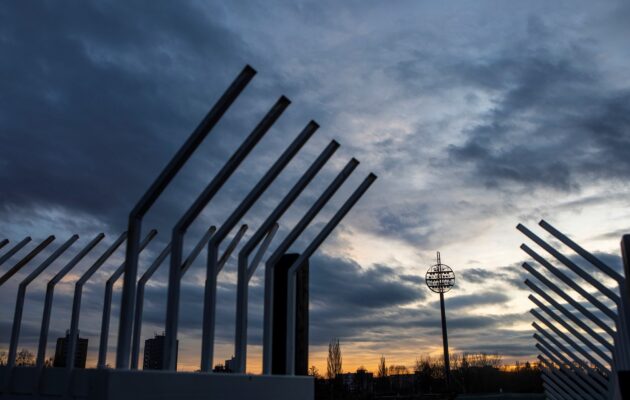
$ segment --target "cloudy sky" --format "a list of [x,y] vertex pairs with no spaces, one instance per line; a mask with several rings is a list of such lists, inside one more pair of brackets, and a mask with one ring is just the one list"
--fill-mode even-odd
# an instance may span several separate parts
[[[74,232],[82,236],[74,247],[29,287],[20,346],[35,350],[46,281],[99,231],[108,235],[96,250],[101,253],[126,227],[126,217],[132,206],[242,68],[252,64],[258,74],[148,215],[143,226],[160,230],[141,258],[141,272],[169,240],[169,230],[273,103],[285,94],[293,103],[189,230],[186,246],[190,249],[209,225],[219,225],[311,118],[322,127],[244,218],[252,232],[331,139],[339,140],[341,148],[282,219],[276,246],[351,156],[362,163],[292,249],[299,253],[369,171],[380,178],[311,260],[310,362],[324,371],[327,342],[333,337],[340,338],[346,371],[364,365],[373,371],[381,354],[391,363],[412,365],[416,358],[441,351],[438,298],[425,287],[423,277],[437,250],[458,275],[457,285],[447,296],[451,351],[498,352],[508,362],[535,358],[521,264],[527,258],[517,247],[526,239],[514,229],[519,221],[541,233],[536,224],[542,217],[617,268],[619,235],[629,231],[630,117],[630,7],[624,2],[531,1],[421,2],[323,1],[305,2],[38,2],[2,2],[0,13],[0,234],[15,243],[28,234],[34,238],[27,248],[0,267],[1,274],[50,233],[58,239],[0,290],[0,349],[7,349],[17,283]],[[180,369],[198,368],[205,257],[200,257],[185,277],[180,326]],[[122,247],[86,285],[80,329],[90,341],[89,364],[95,364],[104,282],[122,260]],[[233,354],[236,265],[233,257],[219,279],[216,363]],[[87,258],[57,288],[48,351],[52,356],[54,341],[69,325],[69,309],[75,280],[91,265]],[[252,280],[248,371],[260,371],[262,319],[262,267]],[[164,266],[147,287],[143,339],[163,329],[166,287]],[[113,362],[120,295],[116,286],[108,362]]]

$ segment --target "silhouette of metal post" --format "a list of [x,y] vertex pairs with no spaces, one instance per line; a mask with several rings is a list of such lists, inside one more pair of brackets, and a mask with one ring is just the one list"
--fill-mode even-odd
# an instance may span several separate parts
[[[125,266],[125,262],[123,262],[106,282],[103,305],[102,319],[100,337],[99,351],[97,364],[97,368],[105,368],[106,362],[107,351],[110,321],[113,290],[113,286],[123,273]],[[157,234],[157,230],[153,229],[150,232],[140,245],[139,251],[142,252],[143,250]]]
[[144,296],[144,289],[147,282],[159,267],[166,257],[170,254],[171,246],[169,242],[156,258],[139,280],[136,292],[136,303],[134,313],[133,335],[131,357],[131,369],[138,369],[138,361],[143,310]]
[[180,290],[180,275],[183,241],[185,233],[188,228],[218,191],[250,152],[289,105],[290,101],[283,95],[259,123],[199,196],[173,228],[171,244],[172,245],[169,276],[165,336],[165,349],[163,361],[164,370],[176,370],[177,333]]
[[208,245],[208,258],[204,296],[204,306],[201,361],[200,369],[204,372],[211,371],[213,358],[215,325],[217,277],[220,272],[218,265],[218,247],[231,230],[254,204],[310,138],[320,126],[311,120],[278,158],[227,219],[210,241]]
[[90,242],[48,282],[45,297],[38,347],[38,352],[36,360],[36,366],[39,368],[43,368],[45,359],[45,354],[47,343],[54,290],[56,284],[80,262],[105,236],[103,233],[100,233]]
[[[278,228],[277,222],[326,163],[340,146],[334,139],[323,151],[280,202],[240,251],[238,261],[237,290],[235,346],[235,372],[244,373],[246,369],[247,347],[248,291],[249,282]],[[248,265],[249,256],[262,239],[265,238],[252,262]]]
[[446,317],[444,299],[444,293],[450,290],[454,284],[455,280],[455,274],[449,266],[441,263],[440,253],[437,251],[437,264],[431,266],[427,272],[425,277],[425,281],[430,290],[439,294],[440,298],[441,321],[443,341],[445,379],[447,387],[450,389],[450,366],[448,342],[447,331]]
[[43,241],[34,249],[19,261],[3,275],[0,278],[0,287],[9,279],[27,264],[34,258],[53,241],[55,240],[55,236],[51,235]]
[[275,265],[283,254],[286,252],[299,236],[345,181],[359,164],[358,160],[352,158],[320,196],[285,238],[265,263],[264,314],[263,343],[263,373],[267,375],[272,373],[273,309],[273,289],[274,271]]
[[10,369],[14,364],[18,346],[22,317],[24,303],[27,286],[72,245],[79,237],[79,236],[75,234],[63,244],[32,272],[19,284],[12,327],[7,363],[7,367]]
[[75,286],[72,308],[71,320],[69,336],[67,345],[66,362],[66,368],[71,371],[74,367],[75,354],[79,331],[79,323],[83,286],[87,281],[109,258],[118,248],[127,237],[127,233],[123,232],[118,238],[97,260],[81,277],[76,283]]
[[295,349],[296,315],[296,280],[298,271],[326,239],[334,229],[354,206],[377,178],[373,173],[370,173],[356,190],[349,197],[320,232],[294,262],[289,269],[288,274],[287,290],[286,333],[286,371],[287,375],[295,375]]
[[0,241],[0,249],[9,243],[9,240],[8,239],[4,239]]
[[26,237],[21,241],[0,257],[0,265],[1,265],[10,258],[21,249],[28,243],[31,241],[31,237]]
[[236,99],[255,75],[256,71],[251,67],[247,65],[209,112],[145,193],[130,213],[128,221],[128,239],[126,251],[126,262],[123,285],[116,362],[116,369],[128,369],[133,322],[133,317],[138,261],[138,256],[142,219],[165,189],[230,106]]

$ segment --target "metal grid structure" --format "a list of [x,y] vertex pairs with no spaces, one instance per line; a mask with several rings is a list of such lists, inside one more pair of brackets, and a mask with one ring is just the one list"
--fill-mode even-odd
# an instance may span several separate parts
[[[255,75],[254,68],[246,66],[145,193],[130,213],[128,227],[96,260],[76,282],[69,331],[68,350],[62,379],[64,388],[59,389],[59,379],[49,377],[59,373],[44,367],[45,355],[55,286],[90,254],[106,235],[100,233],[56,273],[47,286],[36,366],[26,375],[34,377],[30,392],[19,389],[24,371],[15,367],[14,362],[18,344],[26,287],[78,240],[75,234],[58,248],[25,279],[19,285],[12,329],[8,366],[1,371],[0,391],[5,394],[17,393],[47,395],[47,382],[55,380],[56,394],[77,395],[76,384],[84,373],[75,369],[73,359],[78,339],[83,286],[107,261],[122,244],[126,241],[125,260],[106,280],[97,368],[103,372],[135,370],[138,366],[145,286],[166,258],[170,256],[165,334],[164,369],[174,372],[170,376],[185,375],[175,374],[181,279],[202,250],[207,247],[206,284],[204,290],[204,305],[200,371],[210,374],[213,359],[217,285],[217,277],[249,227],[242,225],[221,256],[219,246],[316,131],[320,126],[313,121],[309,122],[220,226],[208,229],[185,259],[183,252],[185,232],[290,104],[286,97],[281,96],[176,223],[172,229],[170,240],[138,280],[138,261],[140,252],[148,247],[158,232],[152,229],[141,242],[142,219],[197,148]],[[246,372],[247,328],[247,289],[252,276],[271,244],[279,226],[278,221],[340,146],[333,140],[281,200],[239,252],[235,340],[236,372]],[[273,269],[275,264],[297,239],[360,163],[353,157],[266,260],[264,317],[263,370],[265,375],[270,375],[271,335],[271,312],[273,301]],[[288,289],[291,294],[295,291],[295,274],[302,263],[311,256],[375,181],[376,176],[370,173],[342,205],[319,233],[307,246],[291,270],[293,283]],[[122,275],[123,281],[115,370],[106,369],[109,329],[114,285]],[[23,257],[0,278],[0,287],[56,239],[51,235]],[[14,257],[32,238],[27,237],[0,256],[0,265]],[[287,342],[287,354],[294,354],[294,339]],[[296,304],[289,301],[287,313],[291,316]],[[299,381],[312,386],[312,379],[294,377]],[[290,329],[295,320],[289,317],[286,329]],[[2,239],[0,249],[9,244],[9,239]],[[250,264],[249,257],[258,246],[258,250]],[[207,385],[216,385],[217,379],[213,378]],[[118,377],[134,376],[126,372]],[[289,376],[294,372],[292,362]]]
[[[526,262],[522,264],[529,276],[524,283],[534,292],[528,297],[537,308],[530,311],[536,320],[533,324],[535,331],[536,346],[540,353],[538,357],[543,373],[543,381],[547,397],[556,400],[581,399],[597,400],[602,399],[623,399],[619,376],[630,369],[628,285],[625,277],[570,239],[543,219],[539,224],[544,230],[575,253],[569,257],[519,223],[517,229],[550,255],[553,261],[549,261],[524,243],[520,248],[538,264],[538,269]],[[622,237],[622,249],[626,277],[629,270],[630,236]]]

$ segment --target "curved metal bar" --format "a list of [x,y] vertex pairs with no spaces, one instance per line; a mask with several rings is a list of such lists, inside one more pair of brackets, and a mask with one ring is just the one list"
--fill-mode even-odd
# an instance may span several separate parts
[[[106,282],[104,296],[102,317],[97,368],[105,368],[106,364],[108,341],[113,289],[115,283],[124,272],[125,262],[123,262]],[[157,234],[157,230],[152,229],[142,242],[140,245],[139,252],[142,252],[151,241]]]
[[127,263],[125,273],[123,285],[118,340],[116,362],[116,369],[129,369],[129,361],[133,319],[133,314],[138,262],[138,250],[142,220],[144,216],[153,205],[157,199],[212,129],[248,84],[257,72],[247,64],[242,71],[204,118],[142,197],[130,213],[128,221],[128,240],[125,259]]
[[53,253],[19,284],[12,327],[7,364],[8,369],[12,368],[14,364],[18,346],[24,304],[26,291],[28,285],[69,248],[80,237],[76,234],[72,236]]
[[34,258],[53,241],[55,240],[55,236],[51,235],[43,241],[34,249],[19,261],[3,275],[0,278],[0,286],[1,286]]
[[32,240],[30,236],[27,236],[27,237],[17,244],[4,254],[4,255],[0,256],[0,265],[1,265],[10,258],[27,244]]
[[169,243],[156,258],[139,280],[136,292],[136,302],[134,314],[133,336],[132,341],[131,364],[131,369],[138,369],[138,364],[139,352],[143,310],[144,296],[144,289],[147,282],[156,271],[164,260],[170,253],[171,247]]
[[74,368],[74,363],[79,330],[79,321],[83,286],[87,281],[109,258],[125,240],[127,236],[127,232],[123,232],[118,238],[81,277],[75,284],[75,288],[72,309],[70,329],[67,346],[66,359],[66,369],[71,370]]
[[615,302],[616,305],[619,305],[620,299],[618,295],[598,281],[566,257],[521,224],[518,224],[517,229],[520,231],[545,250],[583,279],[599,290],[603,294]]
[[[340,146],[334,139],[328,145],[300,178],[261,225],[239,252],[237,280],[237,300],[235,344],[235,372],[244,372],[246,368],[247,336],[247,307],[248,285],[266,250],[275,234],[277,229],[277,222],[332,156]],[[260,247],[255,259],[248,265],[249,255],[266,235],[265,242]]]
[[[140,337],[141,331],[143,310],[144,294],[144,289],[147,282],[163,261],[170,252],[171,247],[169,243],[139,280],[134,317],[135,318],[134,327],[134,334],[132,343],[131,366],[132,369],[137,369],[139,360]],[[199,255],[216,230],[216,226],[210,226],[209,228],[186,258],[180,270],[181,275],[180,278],[184,275]]]
[[187,229],[245,158],[262,138],[289,105],[290,101],[283,95],[259,123],[199,196],[173,228],[171,241],[172,247],[169,272],[168,294],[165,333],[165,352],[163,361],[165,369],[176,370],[176,348],[179,309],[180,287],[180,270],[182,259],[182,251],[184,235]]
[[218,248],[220,244],[238,222],[256,202],[317,130],[320,126],[311,120],[278,158],[227,219],[210,241],[208,248],[208,257],[205,287],[204,292],[204,308],[202,334],[201,362],[200,369],[204,372],[211,372],[212,364],[214,353],[214,345],[216,306],[217,278],[220,271],[218,267]]
[[607,316],[614,321],[617,322],[617,314],[609,309],[609,308],[596,298],[581,287],[537,253],[526,245],[522,244],[520,248],[533,258],[540,264],[578,293],[585,299],[595,306]]
[[614,337],[615,333],[609,326],[587,309],[568,295],[557,286],[537,271],[530,265],[527,263],[522,263],[523,267],[542,283],[566,301],[577,310],[581,312],[585,316],[602,329],[612,337]]
[[273,289],[274,271],[275,265],[281,257],[297,239],[319,212],[326,204],[359,164],[358,160],[352,158],[304,215],[276,249],[265,264],[264,313],[263,342],[263,374],[271,374],[272,329],[273,311]]
[[38,347],[38,352],[36,360],[36,367],[43,368],[45,359],[45,354],[49,329],[53,297],[56,284],[80,262],[105,236],[103,233],[100,233],[90,242],[48,282],[45,297]]
[[296,280],[297,272],[327,238],[346,215],[354,206],[374,182],[377,178],[375,174],[370,173],[340,208],[315,238],[292,265],[288,271],[287,305],[286,350],[286,369],[287,375],[295,375],[295,327],[296,287]]
[[278,229],[279,225],[274,223],[263,241],[260,245],[257,252],[248,269],[247,263],[249,254],[243,256],[242,251],[239,255],[238,264],[237,291],[235,349],[235,373],[245,373],[246,369],[248,306],[248,284],[254,272],[272,241]]
[[[602,359],[610,365],[612,365],[612,361],[610,357],[570,325],[536,298],[532,294],[528,298],[566,329],[575,337],[588,347]],[[566,340],[566,335],[558,333],[561,332],[556,327],[551,324],[535,310],[530,310],[531,313],[537,318],[543,322],[553,330],[557,334],[562,337],[577,350],[581,352],[583,355],[600,368],[608,373],[610,372],[607,368],[598,361],[596,361],[589,353],[584,351],[581,347],[576,345],[575,342],[570,342]]]

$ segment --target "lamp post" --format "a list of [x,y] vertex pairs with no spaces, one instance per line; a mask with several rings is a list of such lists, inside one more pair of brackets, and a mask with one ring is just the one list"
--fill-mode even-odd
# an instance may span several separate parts
[[444,357],[445,379],[447,387],[450,387],[450,367],[448,345],[447,331],[444,298],[444,293],[449,291],[454,286],[455,280],[455,274],[449,266],[441,263],[440,254],[441,253],[437,252],[437,264],[430,266],[425,276],[425,281],[430,290],[440,295],[441,320],[443,341]]

